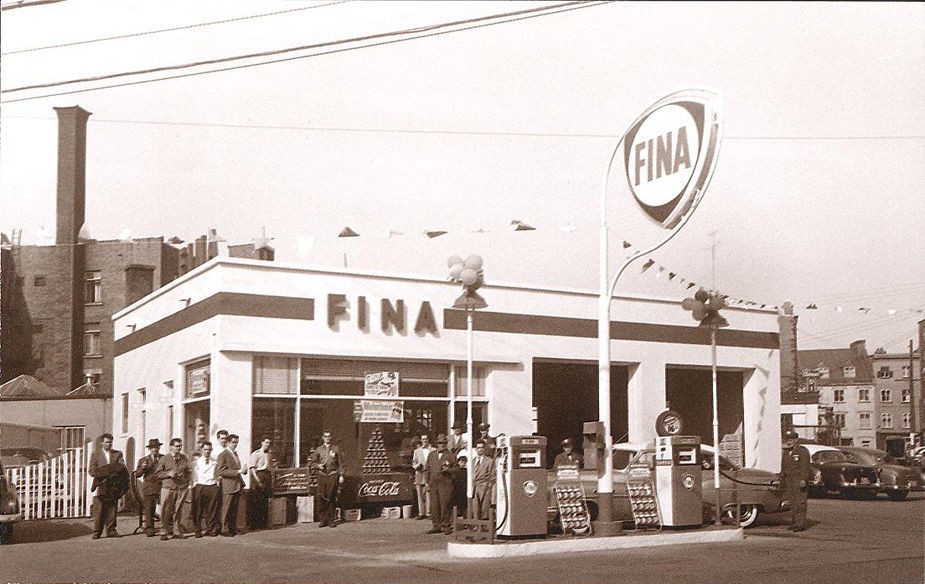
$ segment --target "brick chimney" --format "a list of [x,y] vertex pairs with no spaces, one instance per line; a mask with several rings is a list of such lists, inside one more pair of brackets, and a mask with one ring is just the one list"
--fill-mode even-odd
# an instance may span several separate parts
[[782,397],[788,394],[795,394],[799,391],[800,376],[797,352],[797,326],[798,316],[793,314],[793,304],[788,301],[783,304],[778,317],[779,327],[781,389]]
[[58,118],[58,152],[56,244],[77,244],[79,232],[85,221],[86,132],[88,117],[92,114],[78,106],[55,108]]
[[873,363],[866,349],[866,340],[856,340],[850,344],[850,349],[852,353],[852,360],[859,377],[863,377],[859,373],[864,372],[863,378],[869,380],[873,380]]

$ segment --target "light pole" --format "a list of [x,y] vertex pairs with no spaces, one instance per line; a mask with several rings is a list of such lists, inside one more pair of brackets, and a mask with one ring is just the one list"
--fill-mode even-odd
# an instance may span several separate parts
[[[467,335],[466,339],[467,355],[467,458],[470,465],[473,458],[473,404],[472,400],[473,372],[473,318],[474,310],[487,307],[487,303],[476,291],[484,283],[482,266],[483,262],[482,257],[472,254],[464,260],[459,256],[452,256],[448,259],[449,273],[449,280],[459,283],[463,286],[463,293],[454,301],[453,308],[462,309],[466,311]],[[473,517],[473,505],[474,489],[472,472],[467,472],[466,489],[467,503],[467,514],[469,518]]]

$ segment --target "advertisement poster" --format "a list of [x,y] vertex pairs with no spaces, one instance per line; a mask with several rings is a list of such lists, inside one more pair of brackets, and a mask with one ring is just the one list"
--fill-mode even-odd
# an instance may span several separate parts
[[403,423],[403,401],[359,400],[361,410],[360,415],[360,422],[385,423]]
[[398,397],[399,393],[399,372],[374,372],[365,374],[364,383],[364,395],[372,397]]

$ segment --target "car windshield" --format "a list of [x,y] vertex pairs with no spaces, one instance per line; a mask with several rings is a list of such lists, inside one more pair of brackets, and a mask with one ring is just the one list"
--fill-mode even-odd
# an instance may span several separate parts
[[45,462],[50,456],[43,450],[38,448],[24,447],[0,448],[0,455],[6,466],[20,466],[36,462]]
[[[631,458],[630,462],[648,465],[653,459],[655,453],[651,450],[646,450],[636,454]],[[721,455],[720,458],[720,469],[724,471],[735,471],[740,470],[740,466]],[[713,453],[701,451],[701,454],[704,468],[713,469]],[[618,468],[615,464],[615,468]]]
[[812,461],[821,464],[833,462],[845,462],[847,458],[844,452],[833,450],[824,450],[816,453],[812,456]]

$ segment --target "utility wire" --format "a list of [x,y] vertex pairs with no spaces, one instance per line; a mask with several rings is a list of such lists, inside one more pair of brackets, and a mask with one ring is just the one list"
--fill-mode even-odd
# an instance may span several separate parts
[[[16,87],[0,91],[6,93],[63,86],[73,84],[182,69],[276,55],[404,35],[414,35],[409,37],[279,59],[254,63],[126,83],[3,101],[1,103],[8,103],[138,84],[253,67],[372,47],[380,46],[523,20],[611,3],[612,0],[593,2],[578,0],[560,4],[449,22],[320,43],[188,63],[70,80]],[[440,30],[455,27],[450,30]]]
[[0,53],[0,55],[11,55],[60,48],[82,45],[121,39],[131,38],[208,26],[235,22],[308,10],[344,3],[351,0],[339,0],[324,4],[308,6],[272,12],[194,24],[114,36],[36,47],[16,50]]
[[18,0],[0,6],[0,11],[31,7],[39,5],[57,3],[65,0]]
[[[334,132],[441,135],[519,137],[562,138],[618,139],[619,135],[603,133],[537,132],[522,132],[446,130],[346,127],[328,127],[285,125],[248,124],[147,120],[117,119],[92,117],[89,122],[94,123],[157,125],[188,127],[276,130]],[[925,140],[925,135],[917,136],[912,135],[900,136],[850,136],[828,137],[784,136],[726,136],[722,140],[893,140],[914,139]],[[40,116],[1,116],[6,119],[56,121],[54,117]]]

